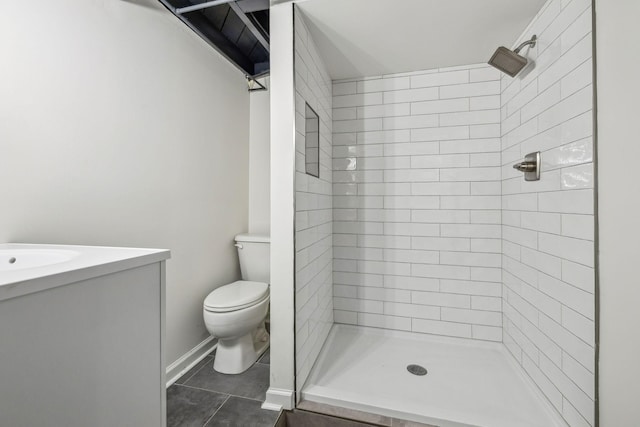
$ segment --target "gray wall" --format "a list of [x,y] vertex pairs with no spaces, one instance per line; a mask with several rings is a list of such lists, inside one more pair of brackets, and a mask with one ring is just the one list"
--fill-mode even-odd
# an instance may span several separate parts
[[175,360],[209,336],[202,321],[201,306],[204,298],[214,287],[235,280],[240,275],[232,239],[234,234],[246,231],[248,204],[248,158],[249,100],[243,75],[154,0],[119,1],[83,0],[8,2],[0,15],[0,49],[4,54],[0,71],[0,186],[0,241],[170,248],[173,256],[167,263],[167,364]]
[[[248,229],[250,233],[270,234],[270,94],[270,90],[252,92],[250,96],[250,141],[249,174],[249,220]],[[270,87],[269,77],[260,80],[265,86]]]
[[600,427],[637,425],[640,414],[638,398],[640,394],[640,334],[636,331],[640,322],[638,272],[640,229],[638,225],[638,213],[640,209],[640,198],[632,167],[633,161],[640,156],[640,145],[638,141],[638,98],[640,94],[640,81],[637,76],[640,65],[640,51],[630,48],[630,40],[639,40],[637,22],[640,18],[640,3],[636,0],[621,0],[617,1],[595,0],[596,24],[597,81],[598,161],[598,201],[600,285],[600,350],[599,375]]

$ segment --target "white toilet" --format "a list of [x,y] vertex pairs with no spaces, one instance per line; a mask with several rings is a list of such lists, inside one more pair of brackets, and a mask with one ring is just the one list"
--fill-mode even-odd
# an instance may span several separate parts
[[269,236],[262,235],[242,234],[235,237],[240,263],[242,280],[221,286],[210,293],[204,301],[203,314],[207,330],[219,340],[214,363],[214,370],[226,374],[239,374],[253,365],[269,346],[269,336],[264,325],[269,305],[269,275],[270,267]]

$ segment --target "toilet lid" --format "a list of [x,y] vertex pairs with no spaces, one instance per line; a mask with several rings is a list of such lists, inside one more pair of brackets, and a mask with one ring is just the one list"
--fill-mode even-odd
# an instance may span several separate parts
[[237,281],[218,288],[211,292],[206,298],[204,302],[204,308],[213,311],[227,311],[234,308],[242,308],[252,305],[252,303],[262,300],[268,295],[269,289],[268,284],[260,282],[244,281]]

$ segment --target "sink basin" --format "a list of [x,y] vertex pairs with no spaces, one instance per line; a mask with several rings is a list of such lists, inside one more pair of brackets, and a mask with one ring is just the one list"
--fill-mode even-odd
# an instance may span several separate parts
[[9,243],[0,243],[0,301],[19,296],[110,273],[149,264],[150,259],[157,262],[167,259],[169,254],[168,250],[154,249],[65,245]]
[[35,249],[17,248],[15,249],[0,249],[0,272],[19,270],[29,268],[34,268],[52,265],[69,261],[78,256],[79,252],[70,250],[50,249]]

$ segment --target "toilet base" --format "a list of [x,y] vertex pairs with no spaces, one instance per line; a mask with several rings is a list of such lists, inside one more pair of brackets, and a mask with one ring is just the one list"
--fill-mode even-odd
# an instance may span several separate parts
[[263,322],[259,328],[240,337],[231,339],[219,339],[214,361],[213,367],[215,371],[225,374],[239,374],[250,368],[269,347],[269,335],[266,330]]

